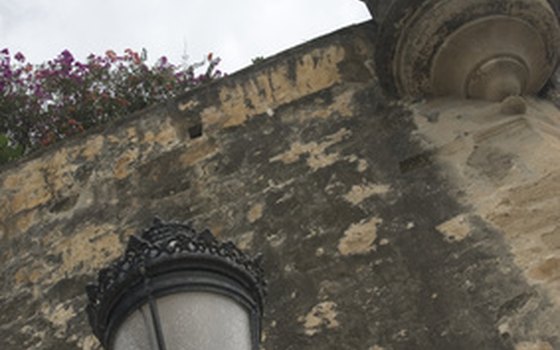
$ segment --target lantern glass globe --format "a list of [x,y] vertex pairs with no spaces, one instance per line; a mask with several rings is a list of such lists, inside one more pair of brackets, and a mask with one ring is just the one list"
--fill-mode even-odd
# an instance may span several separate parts
[[[210,292],[190,292],[169,295],[156,300],[166,350],[250,350],[252,346],[251,341],[250,312],[241,304],[229,297]],[[116,334],[113,349],[118,350],[149,350],[158,349],[155,330],[148,303],[131,314],[119,328]]]

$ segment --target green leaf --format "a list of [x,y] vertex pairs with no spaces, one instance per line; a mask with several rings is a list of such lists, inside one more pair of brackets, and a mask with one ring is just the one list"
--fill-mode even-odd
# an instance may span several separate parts
[[0,134],[0,149],[2,149],[8,146],[9,142],[9,141],[8,137],[2,134]]
[[3,134],[0,134],[0,165],[16,159],[22,157],[24,153],[24,148],[21,144],[14,147],[9,145],[9,140],[7,136]]

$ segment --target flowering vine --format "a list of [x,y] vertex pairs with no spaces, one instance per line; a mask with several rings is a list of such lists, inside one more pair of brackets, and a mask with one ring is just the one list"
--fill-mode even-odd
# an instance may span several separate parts
[[85,62],[78,61],[68,50],[64,50],[54,59],[39,65],[34,65],[28,62],[23,54],[19,52],[12,56],[7,48],[0,51],[0,164],[16,159],[35,149],[48,146],[55,142],[93,127],[121,117],[184,92],[207,81],[221,77],[221,73],[216,67],[221,60],[210,54],[202,61],[192,64],[174,65],[164,55],[151,65],[147,65],[147,54],[145,50],[140,53],[127,48],[121,56],[110,49],[103,55],[90,55]]

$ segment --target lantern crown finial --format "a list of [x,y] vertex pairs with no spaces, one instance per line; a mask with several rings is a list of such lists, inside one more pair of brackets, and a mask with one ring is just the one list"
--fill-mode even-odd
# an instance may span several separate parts
[[[123,309],[136,307],[151,297],[172,293],[173,289],[188,290],[214,290],[220,293],[220,288],[226,286],[223,294],[234,293],[234,299],[246,299],[245,302],[255,309],[260,317],[266,285],[260,257],[253,258],[240,250],[231,242],[221,242],[208,230],[196,231],[190,223],[166,222],[156,217],[151,226],[138,235],[130,236],[124,254],[110,265],[99,272],[97,282],[86,287],[89,302],[87,308],[89,320],[95,334],[106,347],[112,336],[112,328],[119,324],[129,311]],[[192,274],[210,276],[218,281],[213,286],[206,276],[204,282],[197,282],[187,278],[177,278],[177,276]],[[151,285],[148,292],[145,287],[147,282]],[[172,276],[170,280],[165,276]]]

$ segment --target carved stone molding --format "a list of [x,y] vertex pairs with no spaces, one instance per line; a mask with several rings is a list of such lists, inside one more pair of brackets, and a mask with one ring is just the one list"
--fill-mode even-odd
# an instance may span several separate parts
[[558,63],[558,53],[560,49],[560,32],[555,3],[541,0],[365,0],[379,27],[377,42],[376,63],[379,77],[386,90],[396,97],[448,96],[499,101],[511,95],[530,95],[539,92],[553,73]]

